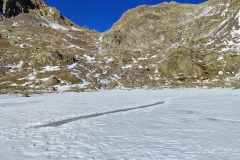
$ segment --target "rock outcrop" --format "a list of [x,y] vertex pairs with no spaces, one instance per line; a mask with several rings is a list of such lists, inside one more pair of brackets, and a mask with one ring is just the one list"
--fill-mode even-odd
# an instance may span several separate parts
[[14,17],[21,13],[27,13],[31,12],[31,10],[37,9],[41,8],[47,4],[41,0],[1,0],[0,3],[0,11],[5,17],[10,18],[10,17]]

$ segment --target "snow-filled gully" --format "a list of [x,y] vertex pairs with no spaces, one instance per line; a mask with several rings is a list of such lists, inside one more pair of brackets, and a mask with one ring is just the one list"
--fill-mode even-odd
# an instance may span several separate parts
[[157,102],[155,103],[146,105],[135,107],[130,108],[120,109],[115,110],[106,112],[98,113],[87,115],[71,118],[55,122],[54,122],[47,124],[38,126],[35,128],[50,127],[56,127],[72,122],[79,120],[84,119],[92,118],[101,116],[111,114],[123,112],[127,112],[129,111],[141,109],[159,105],[165,103],[163,102]]

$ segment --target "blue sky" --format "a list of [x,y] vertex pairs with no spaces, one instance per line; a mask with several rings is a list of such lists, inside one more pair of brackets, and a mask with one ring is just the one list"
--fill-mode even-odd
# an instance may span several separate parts
[[[89,27],[91,29],[95,29],[101,32],[105,31],[109,29],[110,29],[114,22],[115,22],[121,17],[124,12],[139,5],[146,4],[153,5],[161,3],[165,1],[171,2],[168,0],[57,0],[59,1],[53,0],[45,0],[45,1],[48,5],[52,7],[53,6],[60,10],[63,16],[64,16],[81,26],[85,25]],[[177,0],[177,2],[182,3],[188,3],[197,4],[203,2],[207,0]]]

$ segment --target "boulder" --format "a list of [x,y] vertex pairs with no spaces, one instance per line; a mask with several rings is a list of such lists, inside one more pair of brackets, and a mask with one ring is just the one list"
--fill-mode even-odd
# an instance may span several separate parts
[[59,78],[53,77],[50,78],[50,79],[46,81],[44,85],[45,85],[45,87],[51,88],[55,85],[59,84],[60,82],[61,81],[57,79]]
[[58,52],[60,51],[51,51],[50,56],[50,57],[53,61],[62,60],[63,58],[63,56]]
[[59,53],[61,52],[57,51],[51,51],[50,53],[46,52],[40,53],[38,54],[33,58],[29,61],[29,65],[34,65],[38,64],[43,65],[70,65],[76,62],[76,60],[73,55],[65,55],[67,54],[63,55]]
[[21,96],[22,97],[30,97],[28,93],[27,92],[23,92]]
[[118,84],[117,82],[109,82],[107,85],[107,89],[110,89],[111,90],[115,88]]

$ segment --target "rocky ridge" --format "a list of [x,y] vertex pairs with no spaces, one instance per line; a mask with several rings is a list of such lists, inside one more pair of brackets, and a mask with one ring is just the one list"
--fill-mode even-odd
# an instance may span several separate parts
[[66,18],[55,8],[51,8],[41,0],[0,0],[0,8],[3,15],[0,19],[0,87],[2,93],[26,90],[30,91],[79,91],[120,88],[137,88],[145,87],[150,88],[175,87],[239,87],[240,69],[240,2],[236,0],[210,0],[199,5],[185,4],[180,4],[176,2],[164,3],[152,6],[143,5],[127,11],[108,31],[101,33],[87,28],[78,26]]
[[211,0],[198,5],[184,4],[180,4],[175,2],[158,4],[153,6],[144,5],[127,11],[118,22],[116,22],[110,30],[103,34],[102,41],[102,48],[104,48],[101,52],[100,57],[104,59],[113,57],[114,63],[119,64],[119,68],[114,72],[125,73],[126,83],[131,82],[132,86],[148,86],[156,88],[160,86],[183,87],[207,86],[222,87],[237,85],[228,79],[238,79],[239,72],[240,32],[240,2],[236,0],[219,0],[213,1]]

